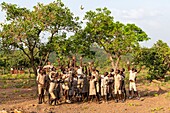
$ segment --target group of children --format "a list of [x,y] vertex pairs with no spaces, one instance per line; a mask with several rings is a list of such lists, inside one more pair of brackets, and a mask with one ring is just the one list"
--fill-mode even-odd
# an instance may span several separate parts
[[[82,66],[82,62],[80,66],[75,66],[75,62],[73,61],[69,66],[65,67],[61,66],[58,68],[56,68],[50,64],[50,61],[46,66],[38,68],[37,73],[38,73],[37,78],[38,87],[39,101],[38,103],[41,104],[42,102],[46,102],[45,99],[45,95],[48,95],[48,101],[50,105],[55,104],[59,104],[63,101],[67,103],[80,102],[91,102],[95,99],[97,103],[104,102],[108,103],[108,100],[113,100],[117,103],[119,101],[124,102],[127,98],[127,96],[125,86],[125,70],[124,68],[120,69],[112,69],[108,72],[104,72],[104,74],[100,74],[98,70],[94,67],[89,64],[89,66]],[[137,74],[140,70],[137,73],[137,70],[133,68],[131,70],[128,62],[129,80],[129,99],[132,99],[132,91],[134,91],[134,93],[137,99],[139,99],[139,98],[135,83]]]

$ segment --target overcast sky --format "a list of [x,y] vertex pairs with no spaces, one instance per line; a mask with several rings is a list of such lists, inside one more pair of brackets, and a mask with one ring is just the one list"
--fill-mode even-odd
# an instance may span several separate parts
[[[97,8],[101,8],[106,7],[111,11],[115,21],[119,21],[125,24],[128,23],[133,23],[144,30],[148,35],[151,39],[150,41],[142,43],[142,45],[149,47],[151,47],[156,41],[160,39],[167,43],[170,47],[170,0],[62,0],[67,7],[69,7],[74,14],[82,18],[85,13],[86,12],[90,10],[94,10]],[[17,4],[21,7],[26,7],[30,9],[34,6],[39,2],[46,4],[51,2],[55,0],[0,0],[0,3],[4,2]],[[0,15],[0,22],[3,22],[5,18],[5,15],[1,10]],[[81,4],[84,8],[84,10],[80,10],[80,9]]]

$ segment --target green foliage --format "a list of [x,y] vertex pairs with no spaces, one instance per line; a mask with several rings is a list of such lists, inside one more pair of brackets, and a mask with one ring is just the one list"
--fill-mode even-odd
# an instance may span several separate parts
[[[15,4],[8,4],[4,2],[0,5],[2,5],[2,10],[6,12],[6,17],[7,23],[3,23],[1,26],[0,37],[1,42],[2,40],[2,47],[6,50],[20,49],[27,57],[28,58],[33,69],[35,74],[36,74],[36,66],[38,65],[36,61],[36,57],[38,54],[41,59],[40,64],[41,62],[41,65],[43,60],[47,61],[48,56],[50,52],[57,48],[52,46],[58,43],[53,44],[53,39],[57,40],[59,36],[61,39],[62,37],[62,41],[58,40],[60,41],[59,46],[60,49],[60,47],[66,49],[65,47],[62,47],[68,44],[66,40],[66,33],[76,31],[78,30],[80,26],[79,27],[78,17],[74,17],[74,16],[67,7],[65,7],[61,0],[57,0],[57,1],[50,3],[46,5],[39,3],[36,7],[35,5],[33,10],[29,10],[25,8],[21,8],[19,7]],[[48,38],[48,42],[46,43],[42,43],[43,33],[46,33]],[[59,52],[61,53],[63,52],[59,49]]]
[[154,44],[152,48],[141,48],[141,50],[137,51],[134,56],[134,62],[139,65],[144,65],[149,69],[148,73],[149,75],[147,76],[149,80],[164,78],[165,74],[169,71],[170,63],[170,49],[168,45],[160,40],[155,44]]
[[100,9],[102,8],[99,8],[95,10],[97,11],[90,11],[86,12],[84,19],[87,20],[87,23],[85,28],[84,31],[86,35],[85,36],[89,42],[93,43],[95,42],[96,43],[108,53],[110,58],[111,58],[112,62],[114,62],[113,59],[117,59],[117,64],[114,64],[114,66],[117,66],[119,61],[121,57],[122,56],[133,51],[139,47],[139,42],[144,41],[149,39],[144,31],[142,31],[142,29],[138,27],[134,24],[129,24],[125,25],[122,23],[118,22],[114,22],[114,18],[111,16],[111,12],[106,8]]

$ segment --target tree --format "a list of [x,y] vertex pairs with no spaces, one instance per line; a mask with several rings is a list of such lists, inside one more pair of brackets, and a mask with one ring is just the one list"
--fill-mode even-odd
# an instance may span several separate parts
[[[77,22],[79,18],[77,17],[74,18],[73,15],[67,7],[65,7],[63,3],[59,0],[56,0],[58,1],[46,5],[40,4],[40,3],[31,10],[25,8],[21,8],[14,4],[8,4],[4,2],[0,5],[2,5],[2,11],[3,9],[6,13],[6,19],[7,23],[4,23],[1,25],[2,29],[0,32],[0,36],[3,44],[3,47],[6,48],[10,49],[15,48],[20,49],[28,58],[30,62],[34,72],[34,74],[37,74],[36,67],[37,65],[35,61],[35,56],[37,56],[37,54],[41,57],[41,61],[45,59],[45,63],[47,61],[49,54],[52,50],[52,48],[51,44],[53,41],[54,37],[58,36],[60,34],[65,33],[71,31],[75,31],[80,28],[79,27],[79,22]],[[42,43],[43,38],[44,36],[48,37],[48,39],[47,43]],[[41,52],[44,50],[41,48],[45,48],[43,55]],[[45,33],[45,35],[42,34]],[[28,51],[25,50],[28,49]]]
[[[92,58],[94,57],[95,53],[94,51],[91,51],[91,46],[84,36],[85,36],[82,31],[83,30],[78,30],[76,33],[68,38],[66,38],[66,34],[64,33],[61,35],[54,37],[52,44],[51,42],[51,46],[52,46],[54,51],[56,52],[57,56],[60,60],[62,62],[70,62],[71,59],[69,58],[72,56],[81,56],[85,57]],[[70,61],[67,61],[68,60]]]
[[[116,69],[122,56],[132,52],[138,48],[139,48],[139,42],[144,41],[149,39],[147,35],[142,29],[138,27],[134,24],[129,24],[125,25],[122,23],[118,22],[114,22],[114,18],[111,16],[111,12],[106,8],[100,9],[102,8],[97,8],[96,11],[90,11],[86,12],[86,14],[84,18],[87,22],[84,31],[86,34],[86,36],[91,43],[97,43],[100,47],[104,49],[107,54],[108,54],[110,59],[112,63],[112,67]],[[116,59],[116,63],[115,61],[114,59]]]
[[165,74],[170,70],[170,49],[168,45],[162,41],[160,40],[158,40],[157,43],[154,44],[153,47],[149,48],[141,48],[141,50],[135,53],[134,57],[134,61],[138,64],[140,65],[144,65],[149,69],[148,74],[149,74],[148,79],[152,80],[155,79],[159,79],[164,78]]

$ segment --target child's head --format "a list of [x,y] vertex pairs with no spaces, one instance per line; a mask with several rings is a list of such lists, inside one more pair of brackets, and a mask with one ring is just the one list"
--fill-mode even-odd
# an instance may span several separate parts
[[39,71],[40,74],[43,74],[43,70],[41,68]]
[[121,71],[124,72],[125,72],[125,68],[122,68]]
[[108,74],[108,72],[106,72],[105,71],[104,76],[107,76]]
[[93,76],[91,76],[91,79],[95,79],[95,77]]
[[132,72],[135,72],[136,69],[134,68],[132,68]]
[[118,74],[120,73],[120,70],[118,69],[117,68],[115,73]]
[[110,72],[114,72],[114,69],[112,68],[111,67]]

